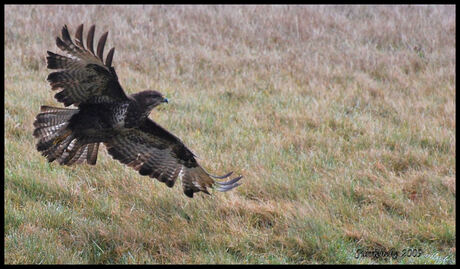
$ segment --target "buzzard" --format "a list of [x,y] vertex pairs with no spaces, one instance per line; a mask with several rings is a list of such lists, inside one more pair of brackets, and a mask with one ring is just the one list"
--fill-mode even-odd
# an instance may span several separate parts
[[50,83],[53,90],[60,90],[54,97],[66,107],[73,105],[78,108],[62,108],[43,106],[34,123],[34,137],[38,138],[37,149],[50,162],[56,160],[62,165],[71,165],[85,162],[95,166],[100,143],[104,144],[112,157],[136,170],[142,175],[147,175],[164,183],[169,187],[173,186],[177,178],[181,179],[184,193],[189,197],[200,191],[209,194],[207,188],[216,186],[218,191],[224,192],[237,187],[242,175],[225,182],[218,182],[213,180],[228,178],[232,172],[222,176],[211,175],[198,164],[193,153],[184,144],[181,140],[148,117],[153,108],[169,101],[160,93],[151,89],[127,96],[120,84],[112,63],[114,48],[110,50],[104,63],[103,54],[108,32],[104,33],[98,42],[96,52],[93,49],[95,26],[90,27],[87,35],[86,48],[83,42],[83,24],[78,27],[75,36],[75,44],[72,40],[66,25],[62,28],[62,38],[56,37],[56,45],[68,55],[64,56],[47,51],[47,67],[58,71],[50,73],[47,79]]

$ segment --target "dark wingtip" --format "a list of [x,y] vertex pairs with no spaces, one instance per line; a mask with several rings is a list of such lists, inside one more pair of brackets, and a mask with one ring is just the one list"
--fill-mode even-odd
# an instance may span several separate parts
[[94,55],[93,42],[94,35],[95,29],[95,25],[92,25],[89,30],[87,36],[87,47],[92,54]]
[[64,50],[66,46],[66,44],[62,41],[60,37],[57,37],[56,40],[56,44],[60,49]]
[[193,190],[191,188],[188,188],[184,189],[184,192],[187,197],[192,198],[193,198],[193,194],[194,194]]
[[112,48],[109,52],[106,58],[106,65],[107,67],[111,67],[113,57],[115,49],[116,48]]
[[71,36],[70,38],[70,33],[69,33],[67,25],[64,25],[64,26],[61,32],[63,40],[67,42],[68,42],[72,43]]
[[84,49],[85,49],[83,42],[83,27],[84,27],[82,23],[77,29],[75,36],[75,40],[78,46]]
[[108,34],[108,32],[105,32],[101,37],[98,43],[97,48],[97,55],[101,61],[104,61],[103,57],[103,53],[104,49]]

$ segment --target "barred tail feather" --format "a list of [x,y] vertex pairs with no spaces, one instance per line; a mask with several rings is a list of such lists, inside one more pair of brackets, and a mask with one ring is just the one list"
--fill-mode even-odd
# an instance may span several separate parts
[[87,163],[93,165],[95,165],[97,160],[98,151],[99,145],[99,143],[88,144],[87,159]]
[[34,125],[35,129],[33,133],[34,137],[38,138],[37,149],[39,151],[46,157],[49,162],[56,160],[61,164],[70,165],[77,163],[81,163],[86,160],[88,164],[92,165],[96,164],[99,143],[86,144],[82,141],[77,140],[71,130],[66,127],[68,127],[70,118],[78,112],[78,109],[58,108],[46,106],[41,106],[41,112],[37,116]]

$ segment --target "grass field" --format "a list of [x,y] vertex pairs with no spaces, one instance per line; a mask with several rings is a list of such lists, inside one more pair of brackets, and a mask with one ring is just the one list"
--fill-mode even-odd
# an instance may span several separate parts
[[[5,6],[5,189],[4,255],[6,264],[39,263],[367,263],[437,264],[456,263],[455,202],[456,198],[455,47],[455,6],[374,6],[196,6]],[[182,139],[200,157],[199,162],[212,173],[221,174],[230,170],[243,175],[243,185],[228,193],[198,194],[191,200],[183,194],[180,184],[171,189],[162,183],[143,176],[114,160],[101,148],[96,166],[83,165],[68,167],[48,162],[35,149],[33,121],[41,105],[59,106],[47,81],[46,51],[60,52],[54,43],[63,25],[68,24],[72,36],[80,23],[85,23],[85,34],[91,24],[96,24],[96,37],[109,30],[107,48],[116,47],[113,63],[126,93],[155,89],[165,94],[171,102],[153,111],[150,117]],[[398,251],[398,257],[376,257],[376,253],[386,253]],[[417,257],[400,257],[412,253]]]

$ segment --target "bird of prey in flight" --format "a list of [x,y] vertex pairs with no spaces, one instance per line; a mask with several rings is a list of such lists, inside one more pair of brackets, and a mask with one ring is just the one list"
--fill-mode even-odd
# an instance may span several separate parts
[[95,26],[91,27],[87,33],[86,48],[83,39],[83,24],[77,28],[74,43],[66,25],[62,29],[62,38],[56,37],[56,44],[66,55],[61,55],[48,51],[47,68],[57,70],[49,74],[48,79],[53,90],[57,90],[56,99],[67,107],[74,104],[75,108],[63,108],[43,106],[34,123],[35,129],[33,135],[38,138],[37,149],[50,162],[56,160],[62,165],[69,165],[86,162],[91,165],[96,164],[99,145],[103,143],[112,157],[136,170],[141,174],[157,179],[171,188],[180,177],[184,193],[189,197],[200,191],[209,194],[207,188],[215,187],[219,191],[225,192],[238,186],[241,175],[225,182],[213,180],[228,178],[233,172],[220,176],[211,175],[198,164],[193,153],[184,144],[180,139],[150,119],[149,115],[153,108],[168,101],[159,91],[149,90],[127,95],[121,86],[112,63],[114,48],[109,51],[104,62],[103,53],[108,31],[101,36],[95,52],[93,46]]

